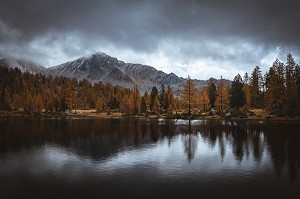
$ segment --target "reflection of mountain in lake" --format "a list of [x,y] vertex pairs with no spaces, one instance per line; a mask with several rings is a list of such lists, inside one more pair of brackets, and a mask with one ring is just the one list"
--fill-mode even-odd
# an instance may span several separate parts
[[300,167],[300,143],[299,124],[292,123],[274,122],[241,121],[237,122],[231,121],[194,121],[189,125],[188,121],[129,119],[90,119],[58,120],[21,118],[15,119],[0,119],[1,130],[0,135],[0,154],[5,154],[9,152],[17,151],[47,144],[56,145],[69,149],[76,154],[82,157],[87,157],[96,161],[103,160],[116,155],[123,151],[155,147],[160,141],[167,141],[169,146],[172,146],[173,140],[179,137],[182,141],[183,151],[189,162],[201,156],[198,150],[202,143],[207,143],[211,149],[218,149],[219,158],[222,162],[231,153],[235,160],[237,165],[251,157],[258,163],[262,162],[266,157],[270,157],[272,163],[277,175],[281,177],[283,170],[288,169],[290,181],[296,181]]

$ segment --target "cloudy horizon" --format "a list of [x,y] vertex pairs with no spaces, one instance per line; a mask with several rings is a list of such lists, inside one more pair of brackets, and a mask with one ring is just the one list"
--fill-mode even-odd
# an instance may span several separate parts
[[234,0],[222,1],[214,0],[206,1],[202,0],[196,1],[188,0],[184,1],[176,0],[146,1],[131,0],[119,1],[100,1],[92,0],[88,1],[30,0],[25,1],[17,0],[1,0],[0,5],[0,57],[10,57],[30,59],[47,67],[56,65],[98,52],[102,52],[126,62],[150,65],[167,73],[172,72],[181,77],[189,75],[193,78],[199,79],[218,78],[222,75],[224,78],[231,79],[238,73],[242,75],[246,72],[250,73],[255,66],[260,66],[265,72],[277,58],[286,63],[286,54],[291,53],[299,64],[300,41],[299,36],[300,28],[297,24],[300,19],[299,8],[300,2],[296,0],[246,0],[242,1]]

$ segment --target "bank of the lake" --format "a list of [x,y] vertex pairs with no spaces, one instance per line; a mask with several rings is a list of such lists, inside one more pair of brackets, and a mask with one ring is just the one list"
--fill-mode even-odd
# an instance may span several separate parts
[[[52,118],[110,118],[149,118],[156,119],[154,118],[169,119],[181,119],[204,120],[225,120],[223,119],[230,120],[260,120],[283,121],[300,121],[300,116],[294,116],[293,117],[287,116],[280,116],[273,114],[266,110],[260,109],[256,109],[250,110],[246,112],[241,111],[241,113],[234,115],[227,116],[224,112],[221,117],[219,114],[212,114],[208,112],[203,114],[193,114],[190,118],[186,113],[182,113],[176,114],[177,113],[167,114],[150,114],[128,115],[117,111],[103,112],[96,112],[96,110],[91,109],[89,110],[74,110],[70,112],[54,113],[28,113],[21,111],[0,111],[0,117],[29,117]],[[252,114],[246,114],[250,112]]]

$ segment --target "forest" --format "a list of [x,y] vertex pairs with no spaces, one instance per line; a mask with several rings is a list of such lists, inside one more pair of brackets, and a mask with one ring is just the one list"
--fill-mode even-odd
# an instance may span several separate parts
[[84,110],[93,109],[98,113],[116,111],[129,115],[150,114],[183,114],[190,115],[214,111],[217,114],[221,115],[232,110],[240,110],[245,111],[253,109],[265,109],[271,111],[273,115],[282,116],[298,116],[300,112],[300,67],[295,61],[292,55],[288,53],[286,63],[282,62],[277,58],[269,69],[263,76],[260,66],[256,66],[250,74],[245,73],[243,77],[240,74],[236,75],[231,85],[225,85],[221,76],[221,82],[217,85],[211,80],[206,87],[201,90],[197,89],[192,79],[188,77],[185,85],[181,88],[179,96],[175,96],[171,85],[162,85],[158,88],[154,87],[149,92],[141,93],[136,85],[131,89],[112,84],[99,82],[93,84],[84,79],[79,81],[65,77],[54,77],[41,74],[34,74],[27,72],[22,73],[18,68],[10,69],[0,65],[0,111],[21,112],[29,114],[34,114],[69,113],[76,114],[78,110]]

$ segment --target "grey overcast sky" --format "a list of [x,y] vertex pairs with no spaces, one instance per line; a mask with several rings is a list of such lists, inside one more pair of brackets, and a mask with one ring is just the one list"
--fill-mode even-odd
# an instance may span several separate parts
[[258,64],[265,72],[277,57],[285,62],[287,53],[292,53],[299,64],[300,42],[300,0],[171,0],[118,0],[97,1],[90,0],[0,0],[0,57],[11,57],[31,59],[47,67],[55,65],[100,51],[126,62],[146,64],[168,73],[173,72],[178,75],[185,77],[189,74],[192,78],[205,79],[212,77],[219,78],[222,74],[224,78],[232,79],[238,73],[250,72]]

